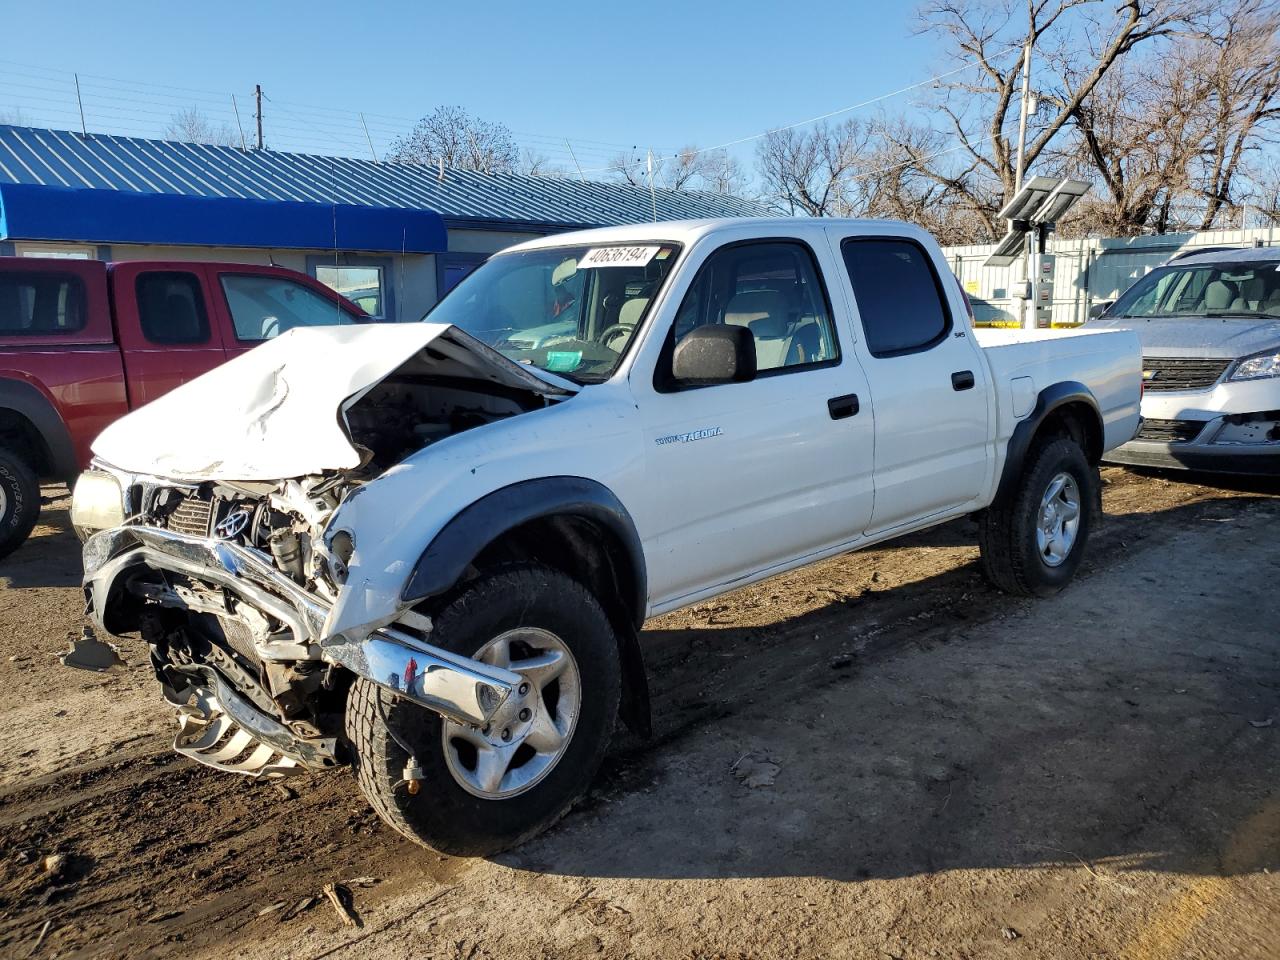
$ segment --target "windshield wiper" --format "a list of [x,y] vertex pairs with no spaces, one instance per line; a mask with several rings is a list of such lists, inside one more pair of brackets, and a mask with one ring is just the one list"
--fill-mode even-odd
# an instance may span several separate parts
[[1211,318],[1257,318],[1280,319],[1275,315],[1258,311],[1236,310],[1207,310],[1204,316]]

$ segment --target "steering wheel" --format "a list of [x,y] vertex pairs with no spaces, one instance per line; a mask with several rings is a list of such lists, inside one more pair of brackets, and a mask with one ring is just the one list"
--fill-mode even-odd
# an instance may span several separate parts
[[635,324],[625,323],[616,323],[607,327],[597,336],[596,341],[603,347],[617,353],[621,351],[610,346],[611,341],[621,338],[629,338],[635,329]]

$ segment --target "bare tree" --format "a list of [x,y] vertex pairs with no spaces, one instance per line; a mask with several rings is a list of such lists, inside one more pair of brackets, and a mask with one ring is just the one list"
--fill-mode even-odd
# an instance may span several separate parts
[[22,109],[18,107],[10,109],[0,110],[0,124],[19,126],[29,126],[30,123],[23,113]]
[[1118,65],[1073,113],[1074,137],[1057,151],[1060,172],[1078,175],[1098,186],[1079,208],[1069,224],[1077,232],[1093,230],[1120,235],[1137,235],[1149,229],[1163,231],[1180,225],[1181,202],[1190,188],[1190,169],[1204,140],[1205,130],[1200,113],[1200,83],[1183,58],[1171,54],[1148,63]]
[[793,128],[771,131],[759,143],[757,149],[757,172],[764,194],[782,209],[792,214],[800,213],[812,216],[846,216],[860,212],[850,190],[850,178],[857,172],[859,159],[867,154],[871,137],[869,128],[855,120],[848,120],[836,126],[820,123],[806,130]]
[[919,160],[919,170],[950,192],[959,194],[981,219],[988,236],[1000,232],[993,213],[1012,196],[1016,177],[1016,124],[1022,59],[1011,52],[1028,44],[1036,55],[1058,65],[1070,63],[1070,70],[1059,70],[1064,88],[1044,100],[1051,109],[1026,144],[1024,168],[1030,168],[1044,154],[1114,67],[1136,48],[1186,28],[1208,0],[1050,0],[1024,0],[1019,11],[1015,0],[927,0],[919,15],[924,28],[944,37],[955,59],[976,62],[977,79],[959,78],[941,85],[944,93],[936,106],[944,122],[959,143],[960,161],[952,155]]
[[880,121],[874,128],[880,143],[878,151],[869,157],[870,169],[861,175],[868,214],[893,217],[923,224],[948,243],[970,243],[980,237],[992,237],[1001,232],[994,215],[995,198],[989,188],[991,180],[983,178],[980,163],[968,154],[954,161],[957,150],[945,133],[927,125],[900,120],[896,122]]
[[180,110],[172,115],[163,133],[166,139],[192,143],[226,146],[234,146],[239,144],[239,138],[229,125],[225,123],[218,125],[206,118],[196,105],[187,110]]
[[1231,0],[1213,5],[1203,21],[1163,44],[1158,55],[1120,62],[1073,112],[1074,137],[1058,150],[1060,161],[1099,184],[1098,193],[1087,201],[1073,219],[1074,225],[1125,235],[1181,229],[1208,229],[1237,205],[1248,156],[1264,142],[1280,116],[1280,65],[1274,5],[1258,0]]
[[488,173],[514,173],[520,164],[520,153],[510,130],[503,124],[473,117],[459,106],[441,106],[418,122],[408,134],[394,140],[386,157],[393,162],[433,165],[442,164],[448,168],[472,170]]
[[1255,209],[1273,225],[1280,225],[1280,158],[1273,154],[1251,164],[1248,174],[1249,190],[1240,198]]
[[[694,145],[687,145],[671,156],[652,156],[653,185],[659,188],[677,190],[704,190],[724,194],[737,194],[746,188],[746,178],[739,163],[724,150],[703,150]],[[641,155],[634,151],[618,153],[610,163],[610,171],[620,180],[631,185],[647,187],[650,183],[650,158],[648,153]]]
[[1272,132],[1280,113],[1280,46],[1277,42],[1277,6],[1257,0],[1224,4],[1198,43],[1207,89],[1206,101],[1212,111],[1209,135],[1206,140],[1204,161],[1197,177],[1206,203],[1200,229],[1211,229],[1223,207],[1232,205],[1234,189],[1247,153],[1257,148],[1262,137]]
[[608,168],[610,173],[622,182],[634,186],[648,186],[648,179],[646,158],[638,156],[632,151],[620,151],[609,161]]
[[521,158],[520,171],[527,176],[549,178],[564,178],[569,174],[564,167],[554,162],[545,154],[527,147],[522,153]]
[[700,189],[723,195],[742,196],[746,194],[748,186],[748,177],[740,162],[724,150],[712,150],[705,155],[700,177]]

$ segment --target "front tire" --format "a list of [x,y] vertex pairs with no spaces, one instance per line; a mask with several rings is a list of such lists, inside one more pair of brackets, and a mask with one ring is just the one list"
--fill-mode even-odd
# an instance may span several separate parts
[[1016,595],[1044,597],[1060,592],[1072,578],[1081,560],[1097,511],[1099,484],[1097,469],[1089,463],[1079,444],[1069,438],[1055,438],[1033,448],[1017,485],[979,517],[979,540],[984,574],[996,587]]
[[0,558],[7,556],[27,539],[36,523],[41,511],[40,489],[37,478],[27,463],[8,449],[0,448]]
[[[567,575],[545,567],[529,565],[497,569],[467,584],[436,614],[430,642],[453,652],[501,665],[525,676],[530,688],[524,707],[510,722],[481,731],[445,719],[365,679],[357,679],[350,692],[346,715],[347,735],[354,749],[357,780],[372,806],[389,825],[413,841],[451,855],[484,856],[500,852],[552,826],[584,794],[599,767],[614,730],[621,689],[618,643],[605,612],[589,591]],[[419,793],[412,794],[404,776],[411,752],[421,772]]]

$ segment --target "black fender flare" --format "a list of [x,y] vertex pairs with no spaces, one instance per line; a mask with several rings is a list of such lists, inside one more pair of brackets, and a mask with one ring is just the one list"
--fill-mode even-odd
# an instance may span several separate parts
[[80,471],[69,429],[50,400],[36,387],[20,380],[5,378],[0,380],[0,410],[9,410],[23,417],[33,425],[43,446],[42,452],[46,455],[52,476],[71,482]]
[[436,534],[419,558],[402,592],[402,601],[410,603],[442,594],[454,586],[481,551],[508,531],[534,520],[561,515],[586,519],[609,533],[621,547],[627,564],[625,582],[619,583],[628,616],[616,623],[624,685],[622,712],[627,725],[642,738],[651,734],[648,686],[638,634],[647,610],[647,572],[641,539],[628,511],[612,491],[599,482],[582,477],[556,476],[519,482],[490,493],[463,509]]
[[995,499],[999,500],[1009,495],[1020,475],[1030,450],[1033,439],[1044,421],[1055,411],[1068,404],[1082,403],[1092,410],[1097,421],[1097,429],[1101,438],[1104,433],[1104,426],[1097,402],[1091,390],[1082,383],[1074,381],[1060,381],[1042,389],[1030,414],[1017,424],[1008,442],[1005,460]]

